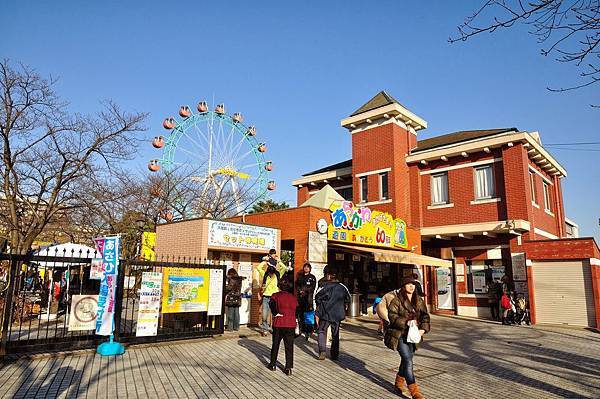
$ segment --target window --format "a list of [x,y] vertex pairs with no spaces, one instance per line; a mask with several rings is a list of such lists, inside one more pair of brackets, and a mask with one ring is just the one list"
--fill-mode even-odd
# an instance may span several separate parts
[[379,175],[380,177],[380,199],[387,199],[389,194],[388,189],[388,172],[384,172]]
[[493,170],[491,165],[475,168],[475,200],[486,199],[490,199],[495,197],[495,190],[494,177]]
[[360,186],[360,202],[367,202],[368,200],[368,192],[367,177],[365,176],[366,177],[361,177],[359,178]]
[[530,178],[531,193],[532,201],[533,203],[537,204],[536,194],[535,185],[535,176],[533,172],[529,172]]
[[549,185],[545,182],[543,182],[544,205],[545,209],[550,212],[552,211],[550,194],[549,187]]
[[353,192],[352,187],[347,187],[345,188],[338,189],[336,190],[345,200],[349,201],[352,201],[353,199]]
[[448,186],[448,178],[447,173],[440,173],[432,175],[431,191],[432,195],[432,205],[446,204],[449,203]]

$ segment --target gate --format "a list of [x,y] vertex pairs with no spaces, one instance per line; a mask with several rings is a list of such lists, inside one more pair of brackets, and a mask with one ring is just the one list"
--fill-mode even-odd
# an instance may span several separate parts
[[[0,344],[0,357],[8,353],[17,353],[56,350],[69,350],[95,347],[108,339],[104,336],[95,335],[93,330],[73,331],[69,328],[71,304],[74,295],[98,295],[101,281],[90,279],[91,265],[96,253],[67,253],[63,251],[43,255],[24,255],[0,254],[0,308],[2,320],[2,332]],[[190,262],[133,261],[121,260],[119,267],[119,281],[115,299],[114,332],[115,340],[128,343],[161,341],[209,336],[223,333],[224,313],[225,266],[202,263]],[[207,311],[180,313],[159,313],[156,335],[145,337],[136,337],[140,297],[140,289],[143,273],[172,271],[172,268],[189,271],[193,274],[200,271],[220,270],[223,278],[220,294],[221,307],[219,314],[209,316]]]

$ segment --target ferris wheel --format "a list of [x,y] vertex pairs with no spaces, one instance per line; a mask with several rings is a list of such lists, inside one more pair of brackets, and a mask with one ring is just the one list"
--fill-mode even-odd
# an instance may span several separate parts
[[156,137],[151,141],[154,148],[162,150],[162,157],[150,161],[147,168],[153,172],[163,171],[167,186],[175,187],[179,197],[174,199],[174,203],[185,201],[187,205],[185,212],[181,208],[166,211],[170,218],[183,218],[194,216],[220,218],[238,215],[249,209],[255,203],[264,197],[268,191],[275,189],[275,182],[267,177],[273,169],[273,163],[265,158],[267,144],[257,139],[256,127],[244,125],[242,113],[235,113],[231,116],[226,113],[224,104],[219,104],[211,111],[206,101],[202,101],[197,104],[196,113],[188,106],[181,106],[179,110],[179,118],[169,117],[164,120],[163,126],[170,134]]

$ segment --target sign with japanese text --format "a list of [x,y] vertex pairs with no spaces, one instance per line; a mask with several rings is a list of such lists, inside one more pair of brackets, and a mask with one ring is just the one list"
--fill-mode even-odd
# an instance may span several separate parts
[[401,219],[394,219],[390,214],[373,210],[367,207],[355,207],[352,202],[346,201],[340,202],[335,202],[330,206],[331,218],[331,222],[328,227],[328,240],[354,244],[375,246],[393,248],[398,248],[409,249],[406,228],[406,223]]
[[224,275],[223,270],[219,269],[210,269],[209,295],[208,306],[208,315],[222,315],[223,288],[223,283]]
[[139,294],[140,295],[138,313],[136,332],[136,336],[156,336],[158,327],[161,299],[161,293],[163,274],[159,272],[143,272]]
[[267,252],[273,248],[278,248],[277,243],[277,230],[272,228],[219,221],[213,220],[209,220],[208,225],[208,247],[221,247],[241,249],[260,250]]
[[209,270],[196,268],[164,268],[163,279],[162,308],[162,313],[199,312],[206,312],[208,309]]
[[115,298],[117,279],[119,261],[120,237],[104,237],[102,238],[94,239],[98,252],[102,255],[103,273],[100,285],[100,290],[98,298],[98,303],[96,323],[96,335],[111,335],[113,332],[114,324]]

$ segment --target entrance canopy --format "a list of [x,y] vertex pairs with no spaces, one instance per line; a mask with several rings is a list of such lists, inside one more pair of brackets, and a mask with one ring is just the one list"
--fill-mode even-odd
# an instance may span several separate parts
[[426,266],[451,267],[452,265],[452,261],[437,258],[413,253],[395,250],[390,250],[378,248],[356,246],[333,243],[329,243],[332,247],[373,254],[376,262],[381,262],[391,263],[414,264]]

